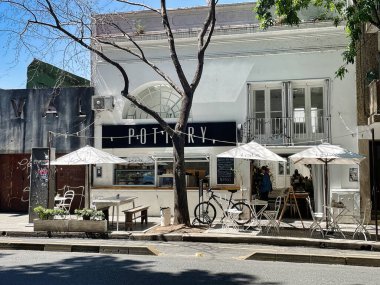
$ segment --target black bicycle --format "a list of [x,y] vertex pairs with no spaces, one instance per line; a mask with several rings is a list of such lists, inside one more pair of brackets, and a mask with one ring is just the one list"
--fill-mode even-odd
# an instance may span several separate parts
[[[221,219],[221,223],[227,216],[227,210],[230,209],[235,209],[241,211],[238,217],[235,218],[235,222],[239,225],[243,225],[249,223],[251,219],[251,209],[249,205],[242,200],[238,201],[233,199],[233,194],[239,190],[227,190],[231,193],[229,199],[219,196],[214,193],[212,189],[207,190],[208,197],[207,201],[203,201],[196,205],[194,212],[195,219],[201,224],[206,224],[211,225],[215,219],[217,214],[216,208],[212,202],[213,200],[222,211],[223,215]],[[227,209],[226,210],[220,201],[228,201]]]

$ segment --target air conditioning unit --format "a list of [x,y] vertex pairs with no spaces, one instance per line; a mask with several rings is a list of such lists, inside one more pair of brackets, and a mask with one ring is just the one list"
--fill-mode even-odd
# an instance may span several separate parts
[[114,106],[114,97],[112,96],[95,96],[93,97],[92,98],[92,110],[113,110]]

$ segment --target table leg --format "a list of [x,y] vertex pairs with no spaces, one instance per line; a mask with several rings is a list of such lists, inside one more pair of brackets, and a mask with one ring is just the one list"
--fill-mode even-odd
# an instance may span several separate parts
[[114,210],[115,206],[112,206],[112,225],[113,227],[114,219]]
[[116,206],[117,210],[117,232],[119,229],[119,205]]

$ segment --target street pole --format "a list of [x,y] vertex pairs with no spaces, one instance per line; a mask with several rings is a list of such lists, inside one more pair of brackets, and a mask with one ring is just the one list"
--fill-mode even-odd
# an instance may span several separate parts
[[377,242],[378,240],[378,224],[377,205],[377,184],[375,164],[375,160],[377,156],[377,154],[375,154],[375,150],[374,143],[375,145],[374,134],[374,128],[371,129],[372,140],[372,144],[371,148],[372,152],[372,194],[374,201],[375,220],[376,240]]

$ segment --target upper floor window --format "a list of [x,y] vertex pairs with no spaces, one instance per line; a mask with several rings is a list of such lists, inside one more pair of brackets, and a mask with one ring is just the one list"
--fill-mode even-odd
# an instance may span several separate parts
[[[156,112],[163,118],[178,118],[181,104],[181,98],[179,94],[172,88],[166,83],[160,82],[151,82],[136,89],[132,94],[139,99],[148,107]],[[127,104],[124,110],[124,118],[131,119],[151,119],[152,117],[145,112],[141,110],[133,104],[131,103]]]
[[262,143],[273,144],[280,144],[286,142],[304,141],[303,142],[326,138],[326,120],[328,109],[329,80],[319,79],[311,79],[309,80],[301,80],[251,83],[249,86],[248,106],[249,105],[248,113],[249,121],[248,119],[247,139],[250,140],[254,139]]

